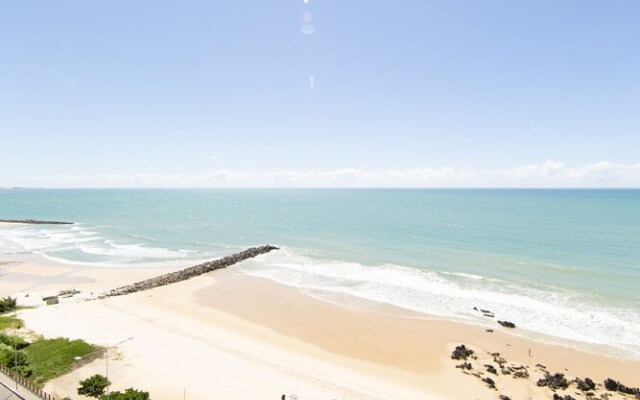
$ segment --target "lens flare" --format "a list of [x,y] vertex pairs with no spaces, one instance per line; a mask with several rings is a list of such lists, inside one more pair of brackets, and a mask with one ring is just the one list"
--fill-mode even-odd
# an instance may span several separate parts
[[308,23],[304,25],[303,25],[301,29],[301,33],[307,35],[311,35],[315,33],[316,29],[314,25]]
[[310,23],[312,19],[312,14],[310,12],[306,11],[305,13],[304,11],[302,18],[305,23]]

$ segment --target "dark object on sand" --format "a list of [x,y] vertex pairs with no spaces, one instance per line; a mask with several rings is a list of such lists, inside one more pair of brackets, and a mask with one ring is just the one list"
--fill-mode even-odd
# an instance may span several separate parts
[[498,321],[498,323],[504,327],[510,328],[514,328],[517,326],[513,323],[508,321]]
[[487,329],[486,332],[492,333],[495,331],[492,329]]
[[509,397],[505,395],[500,395],[499,398],[501,400],[511,400],[510,397]]
[[459,368],[465,370],[471,370],[473,369],[472,364],[471,364],[467,362],[463,363],[455,366],[457,367],[455,368]]
[[485,365],[487,372],[491,373],[495,375],[497,375],[497,371],[495,367],[494,366],[490,364],[487,364]]
[[483,382],[487,383],[487,385],[491,388],[495,389],[495,381],[492,379],[488,377],[482,379]]
[[470,349],[466,348],[464,344],[461,345],[456,347],[454,351],[452,353],[451,358],[455,360],[467,360],[468,357],[474,354],[474,351]]
[[604,381],[604,385],[607,390],[612,391],[616,391],[627,394],[633,395],[637,398],[640,398],[640,388],[634,388],[628,387],[615,380],[609,378]]
[[556,393],[554,393],[553,398],[553,400],[576,400],[575,398],[569,395],[561,396]]
[[565,374],[560,373],[556,373],[552,375],[545,371],[545,377],[538,380],[537,385],[541,387],[546,386],[554,390],[559,389],[566,389],[569,384],[567,380],[564,375]]
[[590,391],[595,389],[595,383],[588,377],[583,380],[576,378],[576,382],[579,390],[586,391],[584,392]]

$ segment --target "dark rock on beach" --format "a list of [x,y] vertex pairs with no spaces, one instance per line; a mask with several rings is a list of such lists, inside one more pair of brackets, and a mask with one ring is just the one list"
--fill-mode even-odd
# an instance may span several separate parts
[[541,387],[546,386],[554,390],[559,389],[566,389],[569,384],[567,380],[564,375],[565,374],[559,373],[551,374],[545,371],[545,377],[538,380],[537,385]]
[[500,395],[499,398],[501,400],[510,400],[512,399],[508,396],[504,395]]
[[579,390],[586,392],[590,391],[595,389],[596,385],[595,384],[591,379],[587,377],[585,380],[581,380],[580,378],[576,378],[576,382]]
[[466,348],[464,344],[461,345],[456,347],[454,351],[452,352],[451,357],[452,359],[457,360],[467,360],[468,357],[474,354],[474,351],[470,349]]
[[500,321],[499,319],[498,323],[504,327],[510,328],[514,328],[517,326],[513,323],[508,321]]
[[497,371],[495,367],[494,366],[490,364],[486,364],[485,367],[486,367],[486,371],[495,375],[497,375]]
[[615,391],[635,396],[636,398],[640,398],[640,388],[634,388],[628,387],[615,380],[609,378],[604,381],[604,385],[607,390],[611,391]]
[[617,391],[618,389],[619,383],[616,381],[610,378],[609,378],[604,381],[604,385],[607,390],[612,391]]
[[575,398],[569,395],[561,396],[556,393],[554,393],[553,398],[553,400],[576,400]]
[[481,380],[486,383],[489,387],[495,389],[495,381],[492,379],[488,377],[486,377]]
[[526,379],[530,377],[529,373],[525,370],[518,370],[520,371],[515,371],[513,374],[513,378],[516,379]]
[[465,370],[472,370],[473,368],[471,363],[466,362],[458,365],[456,365],[456,368],[459,368]]

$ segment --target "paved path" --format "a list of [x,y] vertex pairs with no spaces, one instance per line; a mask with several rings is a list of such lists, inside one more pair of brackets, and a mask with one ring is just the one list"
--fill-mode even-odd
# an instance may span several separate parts
[[0,371],[0,400],[41,400],[41,398],[35,395],[19,384],[16,392],[16,385],[15,381]]

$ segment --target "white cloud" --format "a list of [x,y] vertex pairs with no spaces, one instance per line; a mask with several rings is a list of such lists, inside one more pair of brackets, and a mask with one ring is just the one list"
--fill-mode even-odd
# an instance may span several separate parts
[[506,169],[481,170],[459,169],[448,167],[374,171],[357,169],[311,170],[294,170],[270,172],[236,171],[222,169],[207,173],[197,174],[151,174],[145,173],[129,174],[63,175],[36,177],[24,177],[1,182],[2,186],[99,188],[118,187],[134,187],[138,188],[161,187],[188,187],[199,188],[218,187],[223,188],[260,187],[296,187],[305,188],[316,187],[320,188],[329,187],[342,188],[346,187],[423,188],[452,187],[482,187],[511,188],[521,187],[560,188],[601,187],[640,188],[640,163],[626,165],[602,162],[575,167],[570,167],[561,162],[547,161],[540,164],[534,164]]

